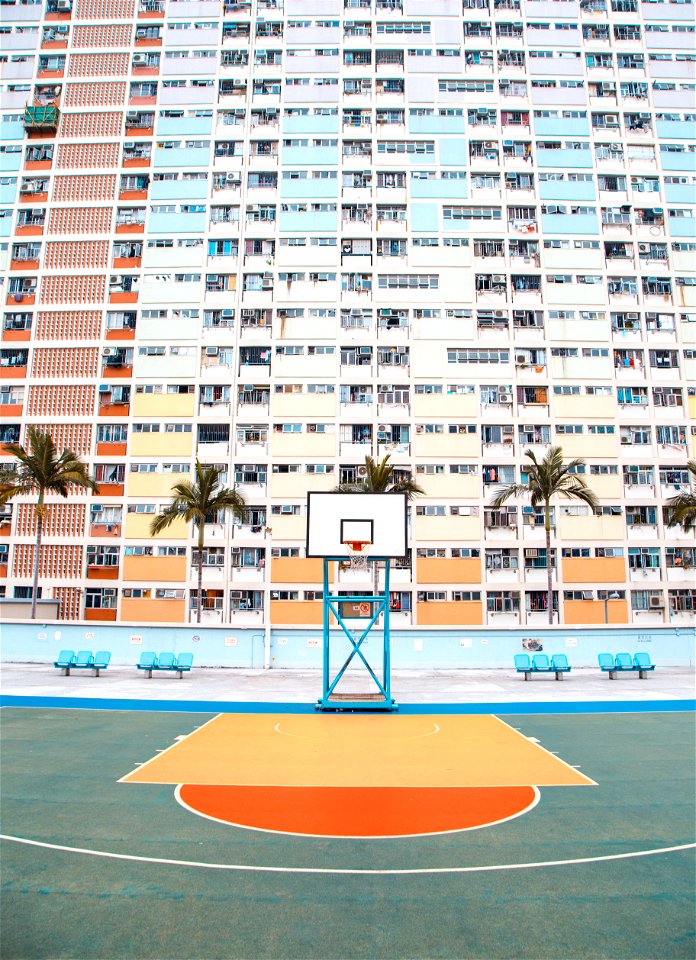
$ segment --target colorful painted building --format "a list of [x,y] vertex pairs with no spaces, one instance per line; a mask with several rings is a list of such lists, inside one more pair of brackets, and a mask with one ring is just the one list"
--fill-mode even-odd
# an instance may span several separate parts
[[[520,626],[546,624],[546,563],[553,563],[557,622],[568,624],[693,624],[694,537],[664,523],[663,503],[688,485],[687,458],[696,456],[696,193],[694,4],[629,0],[299,0],[2,0],[0,242],[3,273],[0,366],[1,442],[24,441],[27,425],[41,425],[90,463],[100,490],[50,504],[40,575],[41,597],[58,600],[61,619],[182,624],[196,621],[195,534],[183,524],[153,538],[148,529],[177,479],[190,477],[196,459],[219,465],[250,505],[244,524],[220,517],[206,526],[204,622],[244,627],[319,624],[322,586],[318,562],[304,557],[306,493],[359,479],[365,456],[390,456],[398,471],[410,471],[426,491],[411,508],[412,555],[392,571],[392,609],[396,627]],[[585,478],[602,501],[598,512],[570,500],[554,505],[552,558],[547,557],[539,515],[521,501],[494,512],[487,505],[500,484],[522,479],[525,449],[543,455],[551,443],[586,461]],[[6,598],[30,598],[34,534],[30,502],[16,500],[0,515],[0,567]],[[339,588],[351,592],[360,581],[342,562],[333,571]]]

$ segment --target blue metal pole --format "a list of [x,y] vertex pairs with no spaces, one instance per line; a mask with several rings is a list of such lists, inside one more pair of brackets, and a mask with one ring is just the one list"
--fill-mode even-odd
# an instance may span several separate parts
[[386,559],[384,574],[384,620],[383,625],[384,647],[383,672],[383,686],[386,692],[388,701],[391,701],[390,664],[390,561]]
[[323,564],[323,688],[322,701],[327,697],[329,688],[330,654],[330,611],[329,590],[329,560],[324,559]]

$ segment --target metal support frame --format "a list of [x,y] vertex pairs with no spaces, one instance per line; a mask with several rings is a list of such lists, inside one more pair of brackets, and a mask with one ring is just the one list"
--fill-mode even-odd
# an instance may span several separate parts
[[[384,591],[379,594],[354,594],[347,596],[332,595],[329,591],[329,565],[332,560],[341,561],[346,557],[324,558],[323,573],[323,683],[322,695],[315,705],[317,710],[337,710],[396,711],[398,707],[391,695],[390,674],[390,612],[389,608],[390,580],[390,560],[385,560]],[[375,683],[382,699],[357,699],[343,700],[335,697],[335,689],[351,663],[357,656]],[[331,678],[330,653],[331,649],[330,620],[331,613],[352,645],[352,649],[335,676]],[[383,614],[383,642],[381,680],[362,650],[362,645],[377,622]],[[345,602],[373,604],[372,613],[366,628],[354,633],[346,624],[340,612],[340,604]]]

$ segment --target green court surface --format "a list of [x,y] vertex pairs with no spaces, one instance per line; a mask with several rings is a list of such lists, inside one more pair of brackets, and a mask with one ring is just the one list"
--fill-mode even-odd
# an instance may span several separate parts
[[694,716],[690,713],[661,713],[501,716],[510,725],[596,782],[596,786],[542,786],[537,806],[517,818],[472,831],[392,839],[340,839],[296,836],[245,829],[196,816],[176,802],[172,784],[117,782],[135,768],[212,719],[213,714],[108,711],[9,707],[2,710],[2,958],[214,960],[225,958],[362,958],[568,960],[599,958],[662,960],[694,957]]

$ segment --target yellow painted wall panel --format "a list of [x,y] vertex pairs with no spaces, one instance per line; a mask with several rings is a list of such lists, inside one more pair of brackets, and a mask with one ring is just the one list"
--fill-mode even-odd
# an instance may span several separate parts
[[690,419],[696,422],[696,395],[688,397],[688,414]]
[[270,496],[279,499],[289,499],[306,498],[307,493],[311,491],[331,491],[337,484],[337,479],[335,475],[329,474],[284,473],[280,474],[271,473],[269,477],[270,483]]
[[129,454],[134,457],[179,457],[188,458],[192,455],[193,445],[193,433],[170,433],[160,432],[158,433],[143,433],[131,434],[129,441]]
[[608,475],[591,475],[586,471],[585,478],[586,482],[599,499],[619,500],[623,499],[623,486],[620,474]]
[[452,601],[450,602],[438,602],[416,603],[417,622],[418,626],[452,626],[483,625],[483,607],[481,601]]
[[[578,396],[552,395],[553,411],[557,418],[567,418],[586,423],[595,418],[600,420],[605,419],[613,420],[616,416],[616,402],[613,397],[605,396],[582,395]],[[566,437],[563,444],[565,450],[565,443]]]
[[172,485],[185,478],[185,475],[156,473],[128,473],[127,478],[127,495],[133,497],[161,497],[168,498],[172,496]]
[[140,394],[136,393],[133,397],[131,403],[133,415],[140,417],[193,417],[195,410],[195,394]]
[[463,418],[474,418],[478,416],[479,410],[479,402],[476,394],[467,394],[463,395],[457,394],[419,394],[413,396],[412,404],[414,416],[418,418],[432,418],[438,420],[444,417]]
[[481,568],[481,560],[477,558],[418,558],[416,562],[417,568],[417,579],[420,584],[473,583],[480,583],[482,579]]
[[188,525],[182,520],[176,520],[166,530],[154,537],[150,533],[150,526],[155,514],[127,514],[125,521],[125,538],[130,539],[142,539],[177,540],[188,539]]
[[[605,624],[605,606],[602,600],[593,600],[581,601],[564,601],[564,620],[566,624]],[[627,600],[609,600],[607,604],[607,622],[611,624],[625,624],[629,622]]]
[[581,435],[564,435],[556,439],[562,446],[564,457],[568,459],[578,457],[585,459],[615,459],[619,454],[619,437],[615,435],[590,435],[586,433]]
[[121,606],[121,620],[145,623],[186,623],[185,599],[177,599],[123,598]]
[[564,583],[617,583],[626,581],[626,572],[625,559],[620,557],[601,558],[562,558],[562,574]]
[[295,434],[291,433],[272,433],[270,441],[271,455],[278,457],[292,457],[304,460],[309,459],[334,458],[336,453],[336,434],[306,433]]
[[293,540],[305,542],[306,536],[306,516],[296,516],[270,515],[268,519],[268,523],[273,533],[273,539],[278,541]]
[[625,520],[623,516],[611,517],[599,517],[593,516],[574,516],[560,517],[558,527],[561,539],[569,541],[575,540],[582,541],[592,541],[596,543],[601,543],[605,540],[609,541],[624,540],[624,526]]
[[123,562],[123,577],[124,581],[161,582],[184,582],[186,578],[186,557],[167,557],[125,556]]
[[455,460],[465,457],[477,457],[480,447],[480,440],[477,434],[450,434],[446,432],[441,434],[420,434],[416,432],[414,436],[413,447],[415,456],[436,457],[443,457]]
[[481,534],[481,522],[479,517],[463,516],[425,517],[415,517],[415,539],[420,542],[432,542],[437,543],[456,540],[469,541],[479,541]]
[[460,498],[469,499],[478,497],[481,489],[481,475],[459,475],[446,473],[439,475],[416,474],[416,481],[425,490],[425,496],[438,499],[445,498],[451,499]]

